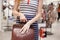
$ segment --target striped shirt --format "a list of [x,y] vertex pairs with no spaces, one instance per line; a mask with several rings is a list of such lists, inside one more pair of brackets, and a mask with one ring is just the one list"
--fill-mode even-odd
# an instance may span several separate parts
[[19,8],[20,10],[19,11],[24,14],[27,15],[36,15],[37,11],[38,4],[38,0],[30,0],[30,2],[31,3],[27,4],[27,0],[22,1],[24,2],[20,2]]

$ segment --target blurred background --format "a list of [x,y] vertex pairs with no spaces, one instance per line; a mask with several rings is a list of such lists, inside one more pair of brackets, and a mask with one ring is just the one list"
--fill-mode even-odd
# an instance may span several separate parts
[[[40,31],[41,29],[39,28],[44,28],[43,29],[42,31],[46,32],[42,34],[44,34],[44,39],[42,36],[41,37],[39,33],[39,39],[40,40],[60,40],[60,30],[59,32],[60,28],[60,22],[59,17],[60,19],[60,13],[59,15],[60,11],[59,12],[60,8],[60,0],[43,0],[43,1],[42,14],[41,12],[42,15],[38,22],[38,26],[40,26],[38,28],[40,33]],[[16,24],[16,20],[12,14],[12,10],[14,5],[14,1],[16,0],[0,0],[0,40],[11,40],[12,32],[12,28],[13,24]],[[47,33],[47,34],[46,35],[46,33]]]

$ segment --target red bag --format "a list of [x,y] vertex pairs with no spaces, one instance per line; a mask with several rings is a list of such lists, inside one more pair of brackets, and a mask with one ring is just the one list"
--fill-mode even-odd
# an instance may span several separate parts
[[31,28],[28,30],[29,31],[24,34],[19,33],[20,29],[22,28],[24,24],[15,24],[14,26],[13,24],[12,36],[12,40],[34,40],[34,31],[32,25]]

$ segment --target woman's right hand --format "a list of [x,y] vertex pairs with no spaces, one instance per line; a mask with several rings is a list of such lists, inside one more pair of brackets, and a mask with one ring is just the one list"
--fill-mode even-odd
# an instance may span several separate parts
[[24,16],[25,15],[21,13],[20,16],[20,22],[26,22],[27,20],[28,19]]

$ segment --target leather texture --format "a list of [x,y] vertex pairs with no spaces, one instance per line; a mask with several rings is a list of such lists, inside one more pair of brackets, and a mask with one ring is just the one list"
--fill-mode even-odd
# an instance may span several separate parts
[[31,27],[28,31],[23,34],[20,33],[20,29],[22,28],[25,23],[20,23],[22,24],[15,24],[13,25],[12,36],[12,40],[34,40],[34,30],[32,25]]

